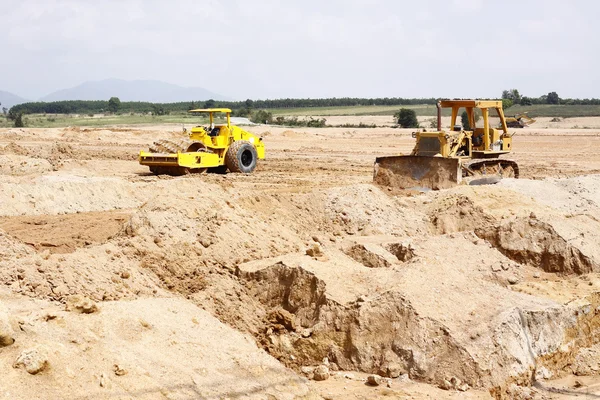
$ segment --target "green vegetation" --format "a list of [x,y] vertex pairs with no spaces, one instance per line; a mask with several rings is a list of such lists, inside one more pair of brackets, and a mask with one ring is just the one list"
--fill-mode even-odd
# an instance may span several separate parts
[[401,108],[398,112],[394,114],[394,117],[402,128],[418,128],[419,126],[416,113],[413,109]]
[[331,125],[327,124],[326,126],[331,127],[350,128],[377,128],[377,124],[368,124],[361,122],[358,123],[360,124],[347,123],[336,125]]
[[502,108],[505,110],[513,106],[514,103],[513,100],[509,99],[502,99]]
[[600,116],[600,105],[555,105],[541,104],[539,105],[516,105],[510,108],[509,112],[506,112],[507,115],[515,115],[527,112],[529,116],[533,118],[538,117],[562,117],[566,118],[573,117]]
[[546,96],[546,100],[547,104],[558,104],[560,103],[560,99],[557,93],[555,92],[551,92]]
[[504,108],[504,100],[505,100],[509,101],[511,106],[514,104],[520,104],[522,98],[518,90],[516,89],[512,89],[508,90],[504,90],[502,93],[503,106]]
[[269,124],[273,122],[273,117],[272,113],[264,110],[258,110],[250,116],[250,120],[255,123],[264,124]]
[[[117,97],[113,97],[107,101],[79,101],[35,102],[20,104],[13,107],[15,112],[21,111],[25,114],[96,114],[108,112],[117,113],[152,113],[159,115],[182,112],[199,107],[204,108],[222,107],[233,109],[234,115],[246,117],[251,116],[254,110],[266,110],[274,115],[317,115],[321,116],[334,115],[393,115],[400,105],[408,109],[413,109],[419,115],[435,115],[436,98],[334,98],[312,99],[289,99],[230,101],[219,101],[212,99],[200,101],[168,103],[130,102],[121,102]],[[550,92],[537,98],[524,96],[516,89],[502,91],[502,98],[507,109],[510,105],[530,106],[545,105],[600,106],[600,99],[563,99],[555,92]]]
[[307,117],[301,119],[296,116],[290,117],[279,116],[274,119],[273,124],[294,127],[326,127],[326,118],[318,119],[320,118]]
[[464,130],[470,131],[470,125],[467,111],[463,111],[461,115],[461,123]]
[[163,106],[158,104],[154,104],[152,107],[152,115],[157,116],[168,115],[169,113],[169,112],[165,110]]
[[272,113],[264,110],[257,110],[250,116],[250,120],[255,123],[266,124],[271,124],[288,126],[297,127],[326,127],[326,119],[316,119],[311,117],[300,119],[296,116],[288,117],[278,116],[274,119]]
[[[52,128],[56,127],[79,126],[93,127],[123,125],[160,124],[197,124],[206,123],[206,120],[198,116],[185,113],[172,114],[159,116],[147,114],[119,114],[90,116],[86,115],[68,114],[36,114],[24,116],[23,121],[27,127]],[[4,118],[0,118],[0,127],[12,127],[14,122]]]
[[[469,122],[468,115],[467,111],[463,111],[461,115],[461,123],[464,130],[471,130],[471,127]],[[476,123],[480,120],[480,115],[474,110],[474,122]]]
[[[208,100],[203,103],[198,102],[204,108],[222,107],[237,110],[245,109],[245,117],[254,109],[287,109],[296,108],[351,107],[413,105],[426,104],[435,105],[437,99],[413,99],[391,98],[372,99],[350,98],[330,98],[328,99],[289,99],[267,100],[248,100],[235,102]],[[41,114],[45,113],[62,114],[77,114],[102,113],[106,111],[128,113],[148,113],[153,111],[153,106],[161,106],[167,112],[184,112],[189,110],[191,106],[195,106],[196,102],[160,103],[138,102],[119,102],[118,111],[113,111],[116,102],[114,100],[109,108],[109,101],[78,101],[38,102],[25,103],[14,106],[15,111],[22,111],[26,114]]]
[[112,113],[116,113],[120,110],[121,106],[121,102],[119,98],[117,97],[111,97],[108,102],[108,110]]
[[[101,126],[151,124],[188,124],[197,123],[199,117],[185,112],[171,112],[167,114],[165,110],[165,114],[142,113],[102,114],[38,114],[22,115],[22,123],[29,127]],[[275,113],[271,110],[265,110],[272,113],[273,123],[277,123],[277,117],[283,117],[287,121],[284,125],[293,126],[293,116],[299,122],[307,119],[302,117],[324,117],[338,115],[379,115],[392,116],[398,111],[398,107],[389,107],[385,108],[369,106],[362,107],[343,107],[314,109],[310,108],[301,108],[291,109],[286,113]],[[558,117],[563,118],[587,116],[600,116],[600,105],[595,106],[571,105],[551,105],[544,104],[528,106],[515,105],[506,112],[507,116],[528,112],[529,117]],[[429,117],[436,117],[436,107],[427,105],[410,106],[417,116]],[[14,119],[9,119],[10,110],[5,118],[0,116],[0,127],[13,127],[15,123]],[[435,118],[431,118],[427,124],[433,128],[437,127]],[[444,109],[441,115],[450,116],[450,110]],[[356,126],[342,126],[347,128],[362,127],[367,126]],[[11,108],[12,113],[16,116],[15,112]]]
[[23,120],[23,112],[19,111],[13,111],[12,108],[11,109],[8,113],[7,117],[7,121],[13,121],[13,126],[16,127],[24,127],[25,125],[24,121]]
[[[308,115],[317,116],[335,116],[352,115],[356,116],[367,115],[387,115],[391,116],[398,111],[398,106],[368,106],[327,107],[295,108],[290,108],[280,109],[274,108],[266,109],[274,115],[299,116],[304,116]],[[415,105],[410,107],[411,109],[415,109],[418,115],[430,115],[427,110],[424,114],[420,113],[428,108],[436,109],[435,105]]]
[[[357,98],[248,100],[235,102],[213,100],[171,103],[121,102],[119,98],[113,97],[106,101],[79,101],[33,102],[16,105],[9,110],[3,109],[6,118],[0,118],[0,127],[17,126],[45,127],[66,126],[94,126],[124,124],[185,123],[188,118],[195,118],[186,113],[190,109],[219,107],[232,109],[232,116],[247,117],[256,122],[292,126],[326,126],[326,119],[321,117],[351,115],[355,116],[374,115],[394,116],[398,120],[398,106],[402,106],[407,119],[399,125],[406,126],[418,126],[415,122],[417,116],[426,117],[435,116],[437,112],[436,105],[437,99],[431,98],[420,99],[386,98],[373,99]],[[502,91],[503,103],[507,116],[526,112],[532,117],[557,117],[600,116],[600,99],[563,99],[554,91],[537,98],[524,96],[516,89]],[[343,127],[371,127],[366,124],[347,124]],[[442,115],[450,116],[450,109],[442,109]],[[435,123],[428,120],[430,126]]]

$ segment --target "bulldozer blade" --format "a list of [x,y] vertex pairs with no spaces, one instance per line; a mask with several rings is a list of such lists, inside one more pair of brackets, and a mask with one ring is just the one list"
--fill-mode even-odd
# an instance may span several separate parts
[[405,189],[424,189],[426,188],[436,190],[449,188],[458,185],[462,179],[462,172],[459,159],[436,157],[414,156],[389,156],[376,158],[374,169],[374,182],[381,185]]

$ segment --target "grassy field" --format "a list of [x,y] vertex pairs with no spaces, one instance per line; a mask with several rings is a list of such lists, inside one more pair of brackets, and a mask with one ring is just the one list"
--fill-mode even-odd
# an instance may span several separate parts
[[531,117],[561,117],[565,118],[572,117],[577,117],[600,116],[600,106],[596,105],[534,105],[530,106],[514,106],[505,111],[506,114],[511,115],[524,112],[528,112]]
[[[401,108],[407,108],[415,110],[417,116],[436,116],[436,107],[433,105],[412,105],[410,106],[365,106],[343,107],[304,108],[274,109],[267,110],[276,115],[299,116],[326,116],[353,115],[359,116],[366,115],[392,115]],[[534,105],[530,106],[514,106],[505,110],[505,115],[512,115],[526,112],[532,117],[561,117],[565,118],[572,117],[595,116],[600,116],[600,106],[566,105]],[[443,109],[443,115],[450,116],[450,109]]]
[[[279,115],[292,116],[305,116],[309,115],[314,116],[333,116],[356,115],[392,115],[402,107],[396,106],[351,106],[349,107],[321,107],[299,108],[289,108],[267,109],[275,116]],[[425,105],[411,106],[417,113],[421,110],[430,107]],[[430,114],[422,114],[426,116]]]
[[[205,124],[207,120],[185,113],[176,113],[168,115],[157,116],[137,114],[107,115],[98,115],[91,117],[86,115],[52,114],[37,114],[24,116],[24,120],[27,127],[34,127],[47,128],[73,126],[98,126],[156,124]],[[342,116],[394,115],[402,106],[353,106],[351,107],[293,108],[283,109],[270,109],[274,116],[313,116],[317,117]],[[559,117],[563,118],[585,116],[600,116],[600,106],[541,105],[532,106],[514,106],[504,111],[509,116],[524,112],[528,112],[531,117]],[[403,107],[415,110],[417,116],[436,116],[436,109],[435,105],[416,105]],[[0,127],[10,127],[14,124],[5,118],[0,118]],[[450,115],[450,109],[443,109],[443,115]]]
[[[47,128],[73,126],[106,126],[117,125],[166,124],[170,123],[177,124],[205,124],[209,119],[181,113],[159,116],[133,114],[111,115],[90,117],[90,116],[62,114],[55,115],[48,114],[44,115],[38,114],[24,116],[24,122],[27,127],[34,127]],[[8,121],[4,118],[0,118],[0,127],[12,127],[12,121]]]

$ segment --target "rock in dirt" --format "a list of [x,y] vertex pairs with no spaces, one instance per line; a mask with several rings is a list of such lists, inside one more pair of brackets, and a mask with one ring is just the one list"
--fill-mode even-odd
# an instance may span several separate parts
[[449,380],[443,379],[439,385],[438,387],[441,389],[446,390],[451,390],[453,389],[453,385],[448,381]]
[[441,389],[446,390],[455,390],[465,392],[469,390],[470,388],[468,384],[463,382],[459,379],[455,377],[453,377],[449,380],[445,379],[443,379],[439,386]]
[[318,243],[314,243],[313,245],[309,247],[306,251],[306,254],[312,257],[318,258],[316,257],[321,257],[324,255],[320,245]]
[[512,285],[514,285],[518,283],[519,281],[518,277],[514,276],[509,276],[507,279],[508,283]]
[[313,379],[316,381],[323,381],[328,379],[330,375],[328,367],[324,365],[321,365],[314,369],[313,374]]
[[75,295],[71,296],[67,299],[66,307],[66,311],[77,312],[77,313],[88,314],[94,313],[98,311],[98,307],[96,303],[88,298],[84,296]]
[[4,307],[0,302],[0,347],[8,346],[13,344],[15,340],[14,337],[14,332],[10,324],[8,313]]
[[127,374],[128,372],[127,370],[123,368],[119,365],[114,363],[113,370],[116,376],[123,376]]
[[278,308],[269,312],[268,317],[267,317],[270,324],[277,330],[283,330],[294,331],[296,327],[295,325],[294,315],[282,308]]
[[390,378],[396,378],[400,376],[404,371],[404,369],[400,366],[396,364],[391,364],[382,369],[380,373],[380,375],[389,377]]
[[28,373],[33,375],[37,374],[45,369],[48,365],[48,359],[46,350],[40,347],[32,349],[25,350],[19,355],[12,367],[17,368],[23,367]]
[[379,386],[382,382],[382,378],[378,375],[369,375],[367,378],[367,384],[371,386]]

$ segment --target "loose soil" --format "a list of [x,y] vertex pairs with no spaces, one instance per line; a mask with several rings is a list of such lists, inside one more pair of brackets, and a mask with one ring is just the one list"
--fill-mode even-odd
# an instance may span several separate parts
[[[15,342],[0,348],[3,377],[0,398],[290,398],[307,399],[330,398],[512,398],[557,399],[600,394],[598,354],[600,319],[600,157],[596,150],[600,135],[597,120],[576,120],[578,127],[541,120],[514,136],[515,154],[523,180],[506,179],[497,185],[455,188],[424,193],[390,190],[372,183],[374,157],[411,152],[411,130],[391,128],[287,128],[257,125],[247,129],[263,137],[268,155],[253,174],[210,174],[175,177],[153,175],[136,161],[136,154],[157,139],[181,139],[180,126],[0,130],[0,343]],[[15,362],[22,353],[43,355],[45,368],[33,376]],[[336,123],[377,123],[382,117],[338,117]],[[330,379],[314,381],[316,366],[329,369]],[[366,385],[368,375],[379,374],[380,386]]]

